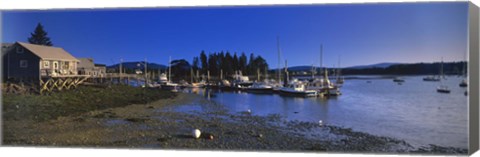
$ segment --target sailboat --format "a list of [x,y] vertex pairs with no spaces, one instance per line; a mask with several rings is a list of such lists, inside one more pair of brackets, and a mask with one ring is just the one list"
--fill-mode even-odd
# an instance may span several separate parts
[[296,79],[295,79],[291,81],[287,86],[280,89],[280,93],[288,96],[292,96],[307,97],[314,97],[318,95],[317,91],[313,90],[309,90],[306,88],[307,86],[305,83]]
[[[310,82],[307,85],[307,90],[315,90],[317,93],[318,94],[325,96],[336,96],[341,95],[340,91],[339,86],[332,83],[331,82],[329,79],[328,73],[328,69],[323,72],[323,78],[318,78],[314,79]],[[322,65],[323,59],[323,45],[321,45],[320,48],[320,74],[322,74],[323,69],[323,63]],[[338,74],[337,72],[337,76],[338,78]]]
[[[198,82],[194,82],[194,79],[193,68],[191,68],[191,81],[190,79],[191,83],[186,87],[193,88],[203,88],[205,85],[205,81],[201,80],[203,81]],[[198,69],[197,72],[197,78],[195,79],[198,79]]]
[[277,37],[277,47],[278,57],[277,74],[278,75],[277,78],[276,82],[273,82],[273,81],[269,83],[272,87],[274,92],[279,92],[282,87],[283,87],[282,83],[281,74],[281,53],[279,37]]
[[247,92],[258,93],[271,93],[273,91],[273,87],[272,86],[268,84],[268,79],[266,79],[262,82],[261,80],[260,82],[260,72],[258,68],[257,71],[257,77],[258,77],[256,82],[255,82],[250,86],[246,88]]
[[[178,84],[171,82],[171,56],[169,59],[169,71],[168,78],[169,79],[165,80],[166,77],[165,74],[162,74],[161,79],[160,78],[161,82],[161,88],[165,90],[178,91]],[[163,77],[163,82],[162,79],[162,75]]]
[[318,95],[317,91],[315,90],[313,90],[307,89],[308,85],[308,83],[305,83],[297,79],[293,79],[293,80],[289,82],[288,75],[287,61],[285,61],[284,76],[285,74],[284,81],[284,87],[283,87],[279,89],[279,93],[286,96],[290,96],[307,97],[314,97]]
[[450,88],[449,90],[448,86],[444,85],[442,81],[443,78],[444,80],[443,67],[443,57],[442,59],[441,66],[440,70],[441,68],[441,73],[440,77],[441,75],[440,84],[441,82],[440,86],[437,87],[437,92],[442,93],[450,93]]
[[465,67],[466,62],[463,67],[463,71],[462,69],[463,73],[464,80],[463,78],[459,85],[461,87],[467,87],[468,85],[466,70],[466,65]]
[[440,75],[438,76],[430,75],[432,76],[427,76],[423,78],[423,81],[427,81],[434,82],[440,81],[441,77],[440,79]]

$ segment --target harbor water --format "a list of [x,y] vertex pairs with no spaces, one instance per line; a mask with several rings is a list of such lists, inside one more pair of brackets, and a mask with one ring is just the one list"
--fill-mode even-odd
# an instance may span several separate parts
[[[389,79],[376,76],[355,76],[355,79],[346,79],[341,91],[342,95],[337,97],[323,98],[308,98],[286,97],[275,94],[256,94],[238,91],[215,91],[202,88],[199,94],[210,93],[210,100],[223,105],[233,114],[250,110],[252,114],[262,116],[272,114],[278,114],[287,119],[310,122],[317,122],[321,119],[324,124],[328,124],[350,128],[354,130],[376,135],[391,137],[403,140],[416,147],[431,144],[450,147],[467,148],[468,142],[468,108],[466,92],[467,88],[458,87],[463,77],[449,76],[441,82],[427,82],[422,80],[423,76],[404,76],[405,82],[398,84]],[[435,89],[441,84],[447,85],[452,90],[450,94],[438,93]]]

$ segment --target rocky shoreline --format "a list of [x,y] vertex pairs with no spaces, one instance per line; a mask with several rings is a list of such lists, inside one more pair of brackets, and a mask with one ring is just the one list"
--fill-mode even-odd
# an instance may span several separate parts
[[[439,154],[467,154],[467,150],[463,149],[437,146],[433,145],[417,148],[413,147],[405,141],[387,137],[377,136],[355,131],[351,129],[330,125],[321,125],[317,123],[294,121],[288,121],[278,115],[258,116],[245,112],[233,114],[229,113],[220,105],[205,99],[200,95],[184,93],[180,93],[174,97],[159,100],[144,104],[139,104],[95,110],[72,116],[61,116],[57,118],[39,122],[29,119],[3,119],[3,144],[11,146],[81,147],[98,148],[127,148],[150,149],[178,149],[201,150],[230,150],[253,151],[296,151],[307,152],[392,153]],[[198,139],[192,138],[191,133],[195,128],[202,130],[202,136]]]

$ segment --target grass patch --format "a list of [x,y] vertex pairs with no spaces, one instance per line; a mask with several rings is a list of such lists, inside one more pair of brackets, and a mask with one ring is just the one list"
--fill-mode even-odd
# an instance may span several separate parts
[[176,94],[171,92],[157,89],[140,88],[122,85],[114,85],[102,88],[103,87],[80,86],[76,89],[51,93],[48,95],[38,95],[28,94],[24,95],[8,94],[3,94],[2,104],[3,118],[5,120],[29,120],[42,121],[55,119],[61,116],[73,116],[90,111],[99,110],[110,108],[121,107],[133,104],[144,104],[161,99],[172,98],[176,96]]

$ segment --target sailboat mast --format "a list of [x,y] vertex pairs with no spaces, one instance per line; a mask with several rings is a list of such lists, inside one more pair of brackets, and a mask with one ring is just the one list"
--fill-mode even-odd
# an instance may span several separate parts
[[320,76],[322,74],[323,68],[323,46],[324,45],[320,44]]
[[257,68],[257,81],[260,81],[260,70],[261,69]]
[[169,68],[168,81],[171,81],[171,56],[169,56]]
[[279,37],[277,37],[277,43],[278,59],[277,71],[278,75],[277,82],[280,83],[281,79],[281,72],[280,68],[281,64],[281,60],[280,55],[281,55],[280,44]]
[[443,56],[441,59],[441,69],[440,67],[441,72],[442,73],[440,73],[442,78],[444,78],[443,69]]
[[340,72],[340,55],[338,59],[338,65],[337,63],[338,68],[337,66],[337,73],[336,71],[337,76],[336,74],[337,77],[337,80],[339,80]]
[[193,68],[191,68],[191,74],[190,72],[191,78],[191,82],[193,85],[193,74],[194,76]]

